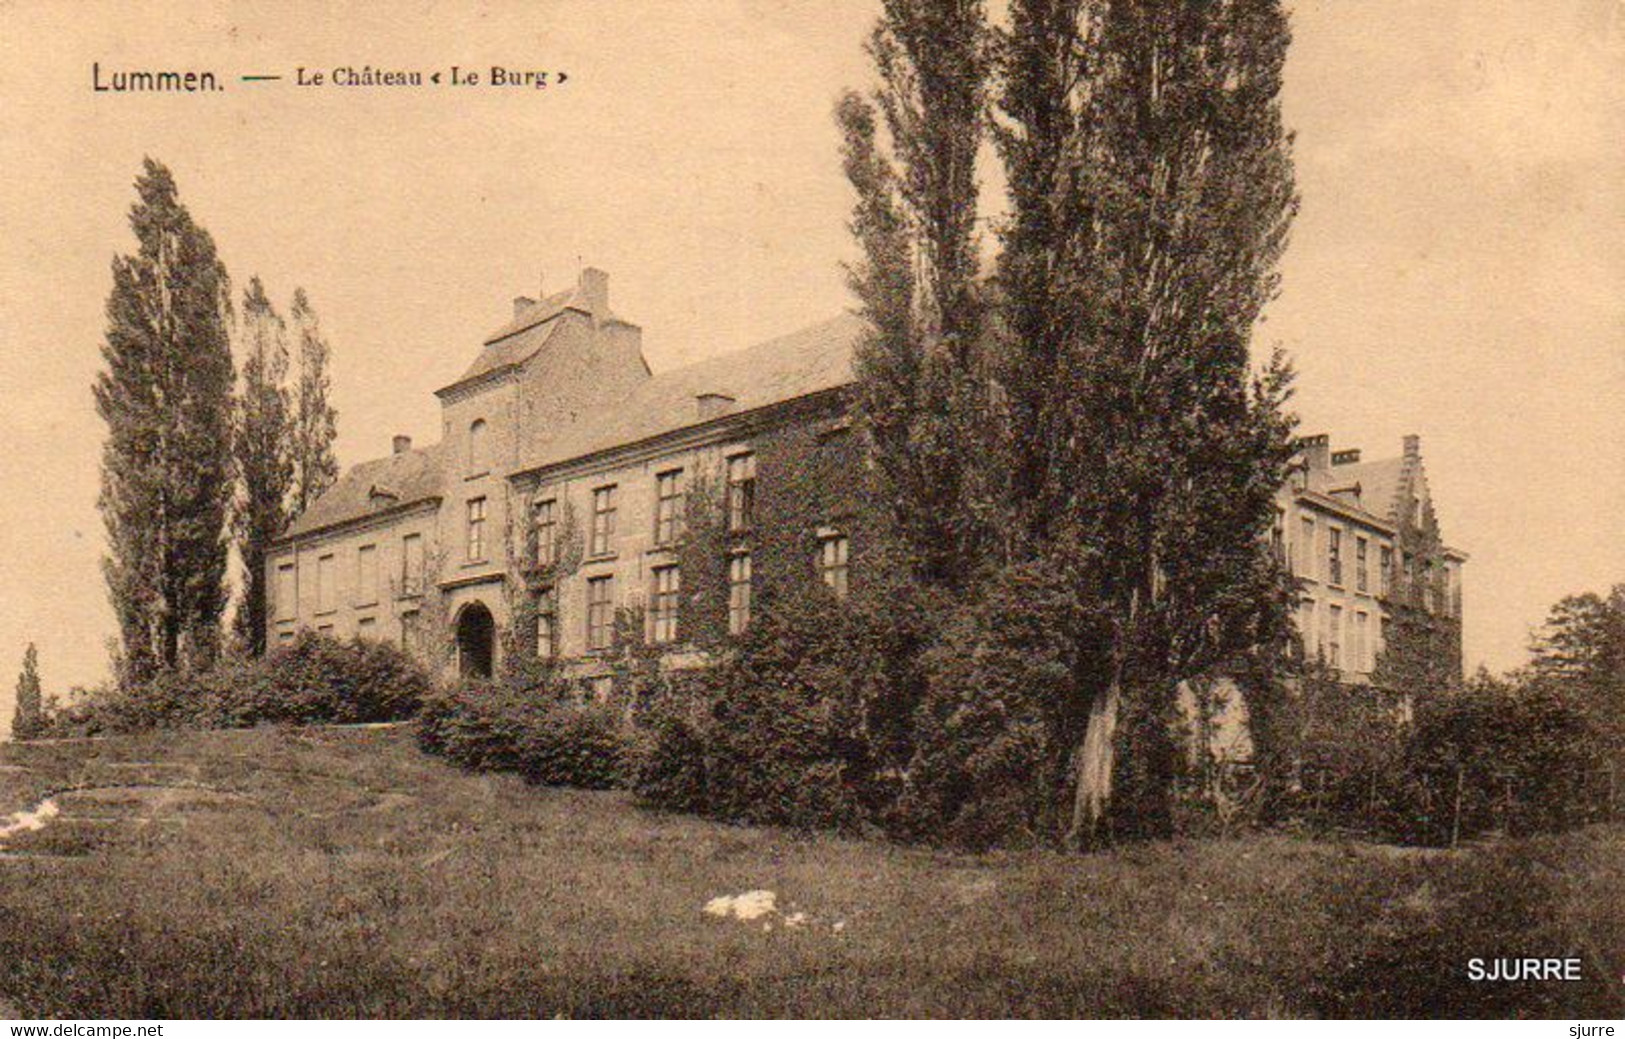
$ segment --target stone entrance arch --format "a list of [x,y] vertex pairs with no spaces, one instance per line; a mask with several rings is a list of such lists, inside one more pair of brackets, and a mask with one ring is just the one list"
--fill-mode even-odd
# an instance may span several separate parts
[[495,659],[495,623],[492,614],[482,602],[471,602],[458,612],[455,630],[458,672],[460,676],[488,678],[493,674]]

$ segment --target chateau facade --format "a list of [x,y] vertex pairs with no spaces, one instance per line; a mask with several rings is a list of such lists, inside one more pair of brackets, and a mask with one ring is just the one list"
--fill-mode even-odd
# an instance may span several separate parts
[[[863,577],[866,552],[857,483],[863,461],[848,434],[847,400],[861,321],[846,315],[738,352],[653,375],[642,356],[640,328],[611,312],[607,274],[588,268],[574,287],[543,299],[516,298],[511,320],[490,335],[462,377],[437,392],[443,417],[440,443],[420,448],[397,436],[391,455],[354,466],[293,524],[268,557],[269,643],[289,642],[299,628],[392,641],[464,674],[489,675],[510,652],[566,658],[597,695],[607,694],[608,668],[599,664],[630,624],[674,661],[696,652],[700,626],[722,635],[747,627],[763,579],[797,570],[841,593]],[[1416,437],[1407,437],[1399,457],[1362,462],[1358,451],[1333,452],[1323,436],[1305,438],[1302,464],[1280,495],[1274,543],[1303,582],[1298,618],[1306,649],[1353,682],[1367,681],[1396,625],[1417,619],[1452,645],[1460,668],[1461,556],[1441,541]],[[701,574],[683,547],[700,510],[710,532]]]

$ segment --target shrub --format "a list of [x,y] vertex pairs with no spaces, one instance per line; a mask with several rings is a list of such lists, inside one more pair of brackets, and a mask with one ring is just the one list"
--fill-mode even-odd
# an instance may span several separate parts
[[1604,769],[1602,747],[1582,708],[1566,699],[1558,689],[1541,682],[1503,683],[1482,675],[1459,690],[1426,699],[1418,706],[1414,725],[1405,746],[1401,807],[1391,824],[1395,837],[1437,844],[1498,830],[1514,835],[1558,831],[1589,822],[1600,813],[1603,799],[1593,785]]
[[621,715],[608,705],[576,703],[561,693],[562,686],[551,683],[529,690],[510,683],[471,682],[428,696],[419,718],[418,741],[421,748],[475,771],[513,771],[532,783],[602,789],[624,786],[629,781],[631,736]]
[[709,810],[709,772],[706,757],[710,735],[709,725],[701,712],[670,706],[651,715],[646,724],[635,761],[632,786],[640,801],[647,805],[673,811],[703,814]]
[[667,724],[654,743],[661,762],[659,783],[651,765],[644,786],[654,803],[678,808],[655,797],[669,792],[678,803],[691,803],[699,781],[675,762],[683,744],[696,736],[703,738],[706,813],[727,820],[815,828],[851,828],[877,815],[879,786],[863,723],[877,668],[869,657],[861,619],[819,587],[804,594],[766,600],[736,648],[698,681],[706,722],[703,726]]
[[1067,782],[1063,767],[1074,726],[1059,711],[1079,700],[1073,690],[1083,621],[1067,588],[1039,563],[1004,570],[990,582],[984,598],[961,608],[945,626],[941,640],[926,656],[927,694],[915,718],[916,748],[906,787],[895,814],[896,828],[909,837],[935,837],[970,847],[1033,842],[1059,824],[1045,815]]

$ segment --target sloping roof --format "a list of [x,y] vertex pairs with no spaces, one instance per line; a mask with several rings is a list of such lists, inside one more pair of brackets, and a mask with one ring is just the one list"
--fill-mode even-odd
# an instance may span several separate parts
[[740,350],[653,375],[618,402],[594,409],[542,440],[523,462],[522,469],[541,468],[709,421],[701,415],[697,400],[701,394],[718,394],[734,400],[727,413],[742,412],[849,384],[853,379],[852,354],[864,326],[859,317],[843,315],[789,334]]
[[588,309],[584,301],[579,299],[580,287],[572,287],[542,299],[515,315],[511,321],[486,336],[482,343],[488,346],[549,320],[568,308]]
[[1404,472],[1404,459],[1398,456],[1378,460],[1335,466],[1328,472],[1334,486],[1360,485],[1360,504],[1363,510],[1394,523],[1399,519],[1398,499]]
[[283,537],[292,537],[337,524],[346,523],[403,506],[433,500],[441,495],[441,445],[434,445],[357,464],[349,469],[288,528]]
[[[734,400],[727,413],[747,411],[848,384],[853,379],[852,356],[863,327],[860,318],[844,315],[760,344],[650,376],[619,401],[593,408],[538,442],[522,461],[521,470],[544,467],[703,423],[697,398],[703,394],[718,394]],[[288,529],[287,538],[439,497],[442,492],[441,444],[354,465]],[[525,357],[547,340],[545,336],[518,337],[527,346]]]

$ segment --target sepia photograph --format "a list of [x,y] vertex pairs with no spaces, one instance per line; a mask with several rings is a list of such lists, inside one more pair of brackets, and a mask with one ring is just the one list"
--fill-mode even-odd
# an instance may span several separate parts
[[0,0],[0,573],[0,1017],[10,1036],[207,1036],[257,1021],[816,1020],[1302,1020],[1503,1021],[1601,1039],[1625,1019],[1625,0],[152,0]]

